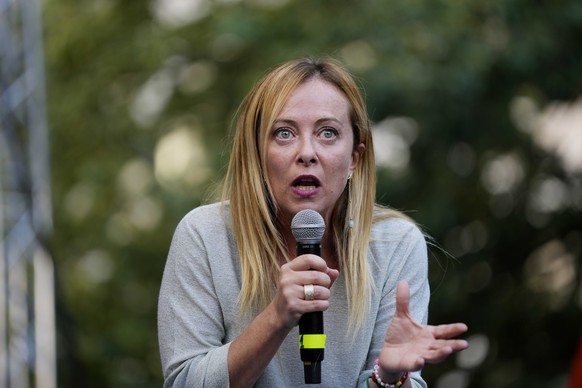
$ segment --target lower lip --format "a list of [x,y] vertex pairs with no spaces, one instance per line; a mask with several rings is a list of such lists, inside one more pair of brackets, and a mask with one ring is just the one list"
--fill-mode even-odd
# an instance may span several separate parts
[[301,197],[310,197],[318,193],[319,192],[319,188],[307,189],[300,189],[297,187],[293,187],[292,189],[293,193]]

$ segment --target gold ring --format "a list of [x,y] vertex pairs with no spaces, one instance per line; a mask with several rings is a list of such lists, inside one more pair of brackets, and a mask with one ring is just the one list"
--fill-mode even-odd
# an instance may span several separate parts
[[305,300],[313,300],[315,299],[314,292],[314,285],[310,284],[302,286],[304,287],[304,294]]

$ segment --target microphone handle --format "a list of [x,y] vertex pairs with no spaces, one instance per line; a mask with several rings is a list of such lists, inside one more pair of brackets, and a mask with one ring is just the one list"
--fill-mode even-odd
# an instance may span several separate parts
[[[321,362],[324,358],[324,347],[318,348],[305,348],[301,347],[300,351],[301,359],[304,364],[304,375],[306,384],[321,384]],[[324,335],[323,316],[322,311],[303,314],[299,321],[299,332],[301,339],[303,335]],[[321,244],[318,242],[314,243],[310,242],[297,242],[297,247],[296,251],[298,256],[305,254],[313,254],[321,256]]]

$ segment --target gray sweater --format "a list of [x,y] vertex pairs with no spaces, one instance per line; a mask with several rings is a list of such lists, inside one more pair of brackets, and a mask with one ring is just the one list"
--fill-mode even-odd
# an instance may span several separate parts
[[[161,359],[166,387],[229,387],[227,356],[230,343],[242,333],[252,320],[254,316],[241,316],[239,308],[239,294],[241,286],[240,261],[231,228],[228,205],[223,216],[219,203],[199,207],[188,213],[178,225],[170,248],[161,286],[158,310],[158,331]],[[324,312],[324,329],[327,336],[325,358],[322,362],[322,387],[366,387],[366,379],[371,375],[374,359],[379,355],[387,328],[394,313],[396,297],[395,292],[397,281],[404,279],[410,283],[410,313],[416,321],[426,325],[430,293],[427,277],[427,253],[425,238],[415,225],[403,219],[389,219],[373,225],[368,259],[378,290],[372,294],[369,317],[355,336],[348,331],[347,320],[348,312],[345,280],[342,273],[331,288],[330,308]],[[298,328],[294,327],[257,382],[255,387],[304,387],[303,365],[300,359],[298,344]],[[427,387],[419,373],[412,373],[411,377],[414,387]]]

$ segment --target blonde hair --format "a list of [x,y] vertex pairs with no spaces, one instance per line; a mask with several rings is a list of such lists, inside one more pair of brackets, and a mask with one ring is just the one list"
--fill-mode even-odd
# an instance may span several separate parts
[[[266,162],[263,158],[267,134],[291,93],[302,83],[316,77],[334,85],[345,94],[351,105],[350,115],[354,134],[354,148],[363,143],[365,148],[347,186],[336,204],[328,230],[332,230],[340,269],[344,275],[346,282],[350,326],[357,329],[361,324],[368,310],[373,283],[368,266],[368,248],[374,215],[376,178],[371,126],[360,89],[349,73],[333,59],[328,58],[320,60],[308,59],[294,60],[281,65],[264,76],[248,94],[238,111],[231,157],[227,172],[222,201],[229,200],[234,234],[241,262],[242,284],[240,299],[242,311],[263,308],[270,302],[279,269],[278,258],[282,256],[288,260],[288,250],[278,229],[277,206],[266,177]],[[389,210],[382,218],[396,216],[400,213]],[[352,218],[355,228],[349,228],[348,218]]]

